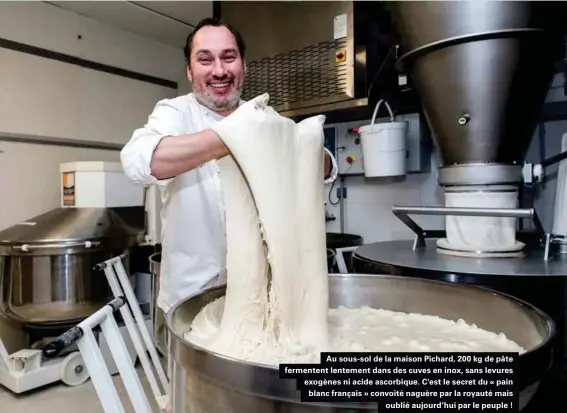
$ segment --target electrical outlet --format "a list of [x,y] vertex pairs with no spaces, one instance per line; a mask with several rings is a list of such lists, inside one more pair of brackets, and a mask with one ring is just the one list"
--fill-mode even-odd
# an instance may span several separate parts
[[336,195],[338,199],[346,199],[347,197],[347,189],[348,188],[344,187],[342,189],[342,195],[341,192],[341,188],[336,188]]

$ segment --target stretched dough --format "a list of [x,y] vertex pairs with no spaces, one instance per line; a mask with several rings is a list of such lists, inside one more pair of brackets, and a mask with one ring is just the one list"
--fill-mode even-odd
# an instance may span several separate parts
[[[325,350],[328,343],[328,278],[324,210],[324,149],[323,116],[316,116],[297,123],[278,114],[267,108],[267,95],[263,95],[243,105],[231,123],[215,130],[233,154],[219,162],[226,208],[227,242],[227,289],[219,336],[210,346],[219,352],[236,351],[242,356],[253,351],[270,353],[281,359]],[[207,317],[207,311],[199,315]]]
[[267,322],[268,306],[267,292],[268,287],[267,266],[263,241],[261,236],[259,219],[249,187],[239,167],[232,157],[228,156],[219,161],[225,204],[225,208],[227,240],[227,273],[239,275],[229,277],[230,281],[227,285],[226,295],[224,299],[224,312],[220,326],[220,334],[211,345],[212,349],[224,354],[231,352],[241,358],[248,358],[265,340],[264,329]]
[[466,324],[418,314],[407,314],[367,308],[349,309],[343,307],[329,310],[323,175],[324,160],[323,141],[324,117],[318,116],[296,123],[277,114],[267,108],[267,94],[247,103],[231,116],[230,122],[221,122],[216,131],[233,154],[219,162],[226,208],[227,248],[227,289],[225,297],[206,305],[197,316],[185,338],[196,344],[230,357],[272,365],[284,362],[318,362],[320,351],[522,351],[522,348],[505,337]]

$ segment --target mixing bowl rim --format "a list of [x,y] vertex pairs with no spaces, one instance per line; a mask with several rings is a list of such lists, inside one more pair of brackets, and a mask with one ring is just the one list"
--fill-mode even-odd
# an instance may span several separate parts
[[[495,290],[482,286],[463,284],[417,277],[411,277],[387,274],[374,274],[352,273],[347,274],[333,273],[329,273],[329,278],[373,278],[396,279],[442,285],[450,287],[461,288],[480,291],[484,293],[499,296],[520,306],[539,316],[544,321],[547,328],[547,334],[539,344],[521,354],[520,357],[533,353],[550,344],[556,333],[555,321],[545,312],[537,307],[523,300],[506,293],[499,292]],[[173,315],[179,308],[189,301],[197,297],[226,288],[226,284],[211,287],[194,294],[184,300],[177,303],[166,313],[166,327],[170,335],[183,345],[189,347],[194,351],[198,353],[203,353],[238,365],[279,371],[279,365],[269,365],[256,362],[243,360],[227,356],[186,340],[171,328]]]

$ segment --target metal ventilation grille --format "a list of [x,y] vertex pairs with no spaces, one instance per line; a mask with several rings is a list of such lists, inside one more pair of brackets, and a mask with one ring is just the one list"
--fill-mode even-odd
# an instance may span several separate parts
[[247,77],[243,94],[243,98],[248,100],[267,92],[270,96],[270,106],[275,107],[285,104],[290,105],[317,99],[328,99],[336,96],[343,99],[348,92],[347,78],[348,74],[346,59],[338,63],[335,56],[339,52],[347,52],[347,38],[334,41],[324,42],[289,52],[275,55],[270,57],[248,63]]

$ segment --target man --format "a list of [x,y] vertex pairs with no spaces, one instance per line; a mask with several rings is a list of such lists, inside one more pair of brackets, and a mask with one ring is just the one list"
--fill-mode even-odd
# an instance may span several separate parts
[[[194,93],[158,102],[146,125],[134,132],[131,139],[121,152],[121,160],[125,174],[134,181],[146,185],[156,184],[160,186],[163,205],[162,214],[162,253],[160,287],[158,305],[165,313],[177,303],[216,283],[225,266],[226,240],[221,182],[218,167],[215,161],[229,154],[227,147],[210,127],[230,115],[244,102],[240,100],[246,70],[244,40],[235,29],[217,19],[208,18],[200,22],[188,37],[185,50],[187,62],[187,75]],[[325,182],[331,182],[336,178],[337,166],[333,157],[325,151]]]

